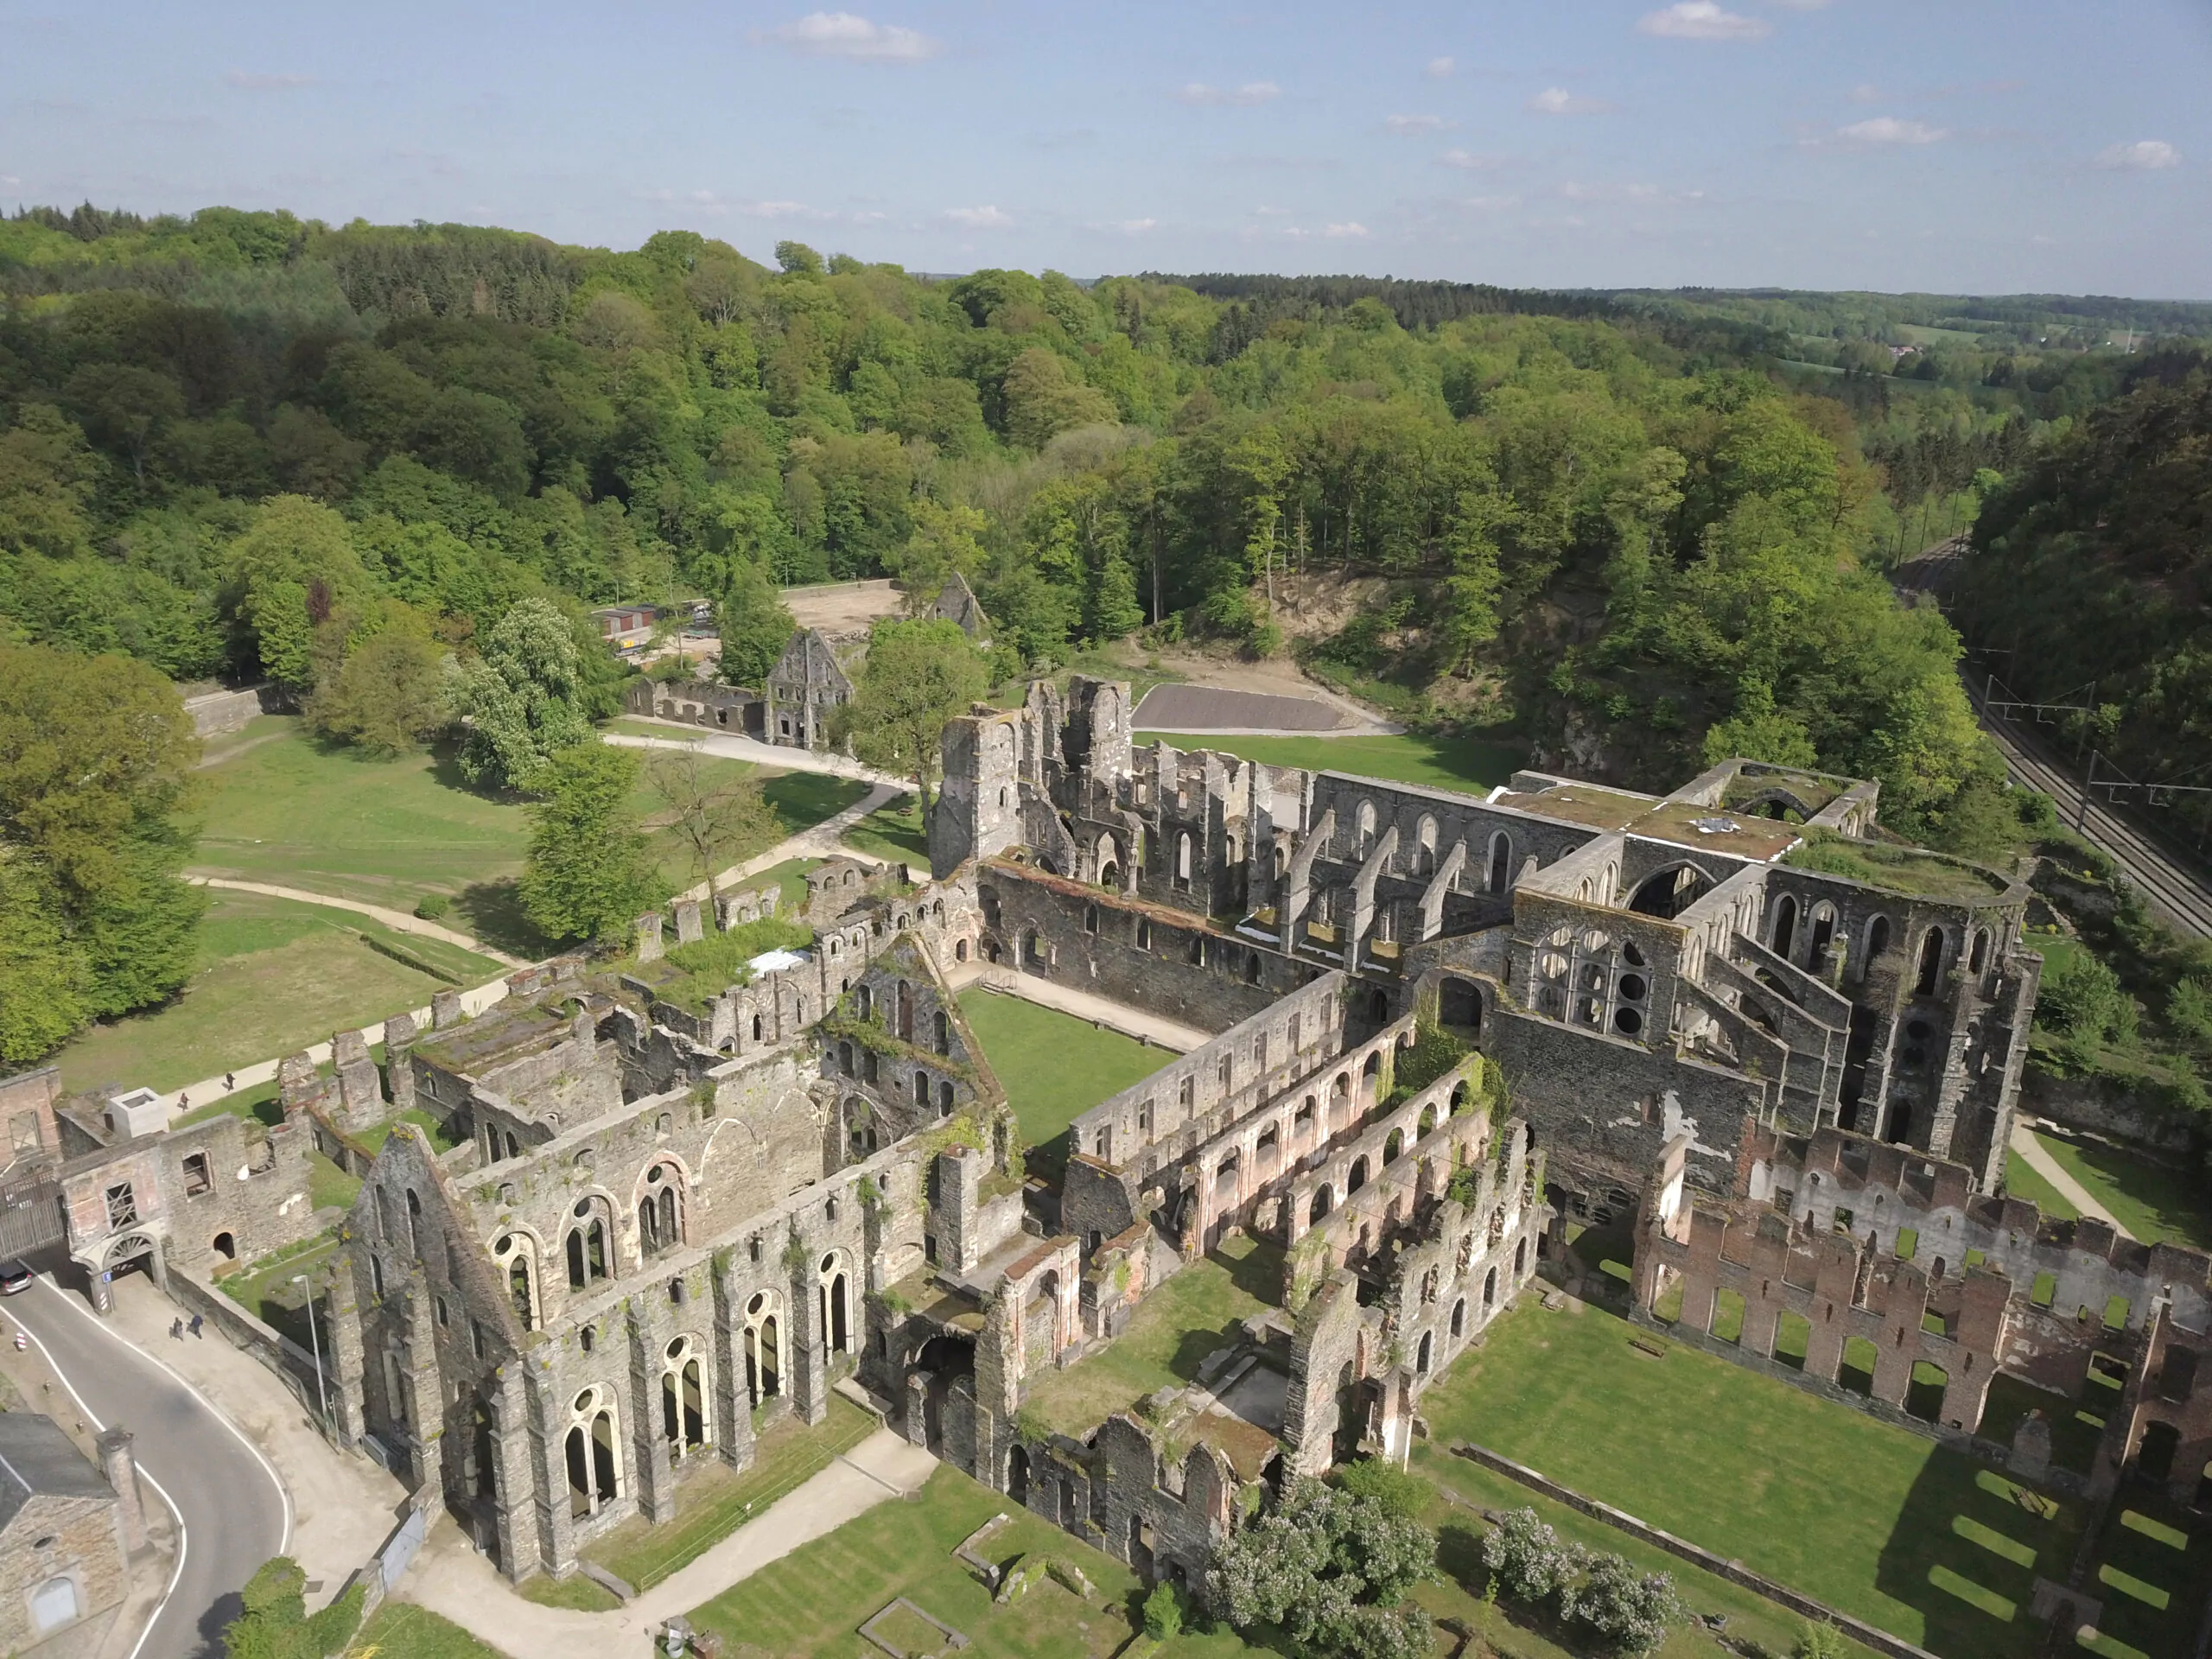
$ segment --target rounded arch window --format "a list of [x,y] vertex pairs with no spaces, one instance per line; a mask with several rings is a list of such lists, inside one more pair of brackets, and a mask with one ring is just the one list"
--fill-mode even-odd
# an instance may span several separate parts
[[686,1336],[677,1336],[668,1344],[664,1351],[665,1357],[671,1361],[680,1360],[690,1349],[690,1338]]

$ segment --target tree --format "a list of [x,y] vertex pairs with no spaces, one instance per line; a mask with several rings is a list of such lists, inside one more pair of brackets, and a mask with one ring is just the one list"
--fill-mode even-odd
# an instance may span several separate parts
[[1792,1659],[1847,1659],[1850,1645],[1839,1629],[1826,1621],[1805,1620],[1801,1625],[1800,1633],[1792,1649]]
[[1621,1653],[1628,1656],[1649,1652],[1664,1642],[1669,1624],[1681,1617],[1681,1606],[1674,1593],[1671,1575],[1662,1573],[1640,1576],[1630,1561],[1615,1553],[1598,1555],[1590,1564],[1586,1578],[1561,1596],[1561,1611],[1565,1617],[1588,1625]]
[[658,817],[672,839],[683,848],[690,871],[696,880],[708,881],[740,849],[772,840],[778,823],[754,776],[733,772],[726,764],[705,760],[697,746],[652,752],[645,766],[646,780],[663,804]]
[[531,826],[520,893],[524,911],[534,925],[556,939],[618,941],[635,918],[661,902],[665,893],[633,796],[641,769],[631,751],[591,741],[558,751],[546,765],[540,785],[544,798],[527,809]]
[[861,759],[914,778],[925,827],[934,807],[930,787],[938,762],[939,741],[947,721],[963,713],[988,689],[984,661],[957,623],[941,620],[876,623],[853,699],[836,712],[831,732],[833,742],[850,738]]
[[331,734],[349,740],[372,754],[395,756],[414,751],[445,726],[448,719],[443,663],[446,652],[423,632],[405,626],[386,627],[351,647],[334,674],[321,681],[305,709],[311,724]]
[[982,555],[978,538],[988,526],[984,513],[970,506],[945,506],[925,499],[913,504],[912,530],[905,545],[887,562],[904,588],[904,609],[909,618],[925,615],[935,604],[945,583],[955,572],[971,575],[980,568]]
[[555,754],[592,737],[588,719],[579,704],[582,686],[578,642],[568,620],[547,600],[532,598],[518,603],[498,622],[477,658],[464,664],[455,660],[447,669],[448,695],[454,709],[469,722],[459,763],[470,780],[528,791],[537,791]]
[[719,674],[728,684],[760,687],[798,627],[792,615],[769,580],[766,568],[753,558],[739,556],[730,558],[726,582],[713,601],[721,646]]
[[262,671],[279,683],[303,692],[313,684],[314,629],[347,601],[365,594],[369,586],[346,520],[329,507],[302,496],[279,495],[267,500],[229,550],[230,582],[238,615],[251,631]]
[[1295,1479],[1273,1510],[1248,1522],[1218,1549],[1206,1584],[1214,1610],[1241,1631],[1261,1626],[1282,1629],[1309,1659],[1396,1659],[1431,1650],[1429,1619],[1418,1607],[1398,1605],[1415,1585],[1435,1575],[1436,1538],[1402,1510],[1402,1495],[1387,1486],[1375,1495],[1333,1489],[1319,1481]]
[[227,1659],[326,1659],[342,1651],[360,1624],[365,1593],[356,1585],[311,1617],[304,1611],[305,1571],[288,1556],[274,1557],[256,1571],[241,1592],[242,1611],[223,1630]]
[[1483,1561],[1497,1579],[1503,1592],[1519,1600],[1542,1601],[1567,1588],[1583,1568],[1588,1555],[1579,1545],[1561,1542],[1553,1528],[1542,1522],[1531,1507],[1510,1512],[1486,1535],[1482,1546]]
[[198,744],[171,684],[155,670],[130,659],[0,642],[0,862],[8,872],[0,895],[0,975],[51,991],[51,1007],[8,1012],[8,1058],[31,1058],[89,1016],[113,1016],[169,996],[188,979],[205,893],[179,879],[192,842],[180,815],[190,805]]
[[1069,376],[1064,361],[1056,353],[1034,346],[1019,353],[1006,372],[1002,384],[1007,434],[1014,442],[1030,449],[1040,448],[1056,434],[1084,426],[1112,423],[1117,418],[1115,405],[1105,395]]

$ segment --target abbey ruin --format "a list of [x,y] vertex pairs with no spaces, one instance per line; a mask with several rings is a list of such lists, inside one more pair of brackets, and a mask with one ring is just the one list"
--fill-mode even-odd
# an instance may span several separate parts
[[[1634,1225],[1639,1306],[1681,1296],[1678,1329],[1703,1332],[1723,1296],[1743,1299],[1749,1363],[1786,1316],[1818,1325],[1811,1383],[1834,1378],[1848,1339],[1876,1342],[1875,1401],[1901,1411],[1913,1364],[1941,1362],[1952,1379],[1929,1432],[1972,1433],[1994,1370],[2061,1388],[2095,1358],[2136,1379],[2108,1460],[2117,1471],[2160,1423],[2202,1450],[2189,1372],[2212,1314],[2203,1256],[2050,1231],[2030,1206],[1991,1197],[2010,1130],[2040,962],[2023,944],[2026,887],[1883,833],[1874,785],[1734,760],[1657,798],[1527,772],[1484,798],[1133,743],[1128,686],[1081,677],[950,723],[927,873],[839,856],[810,871],[800,907],[765,887],[641,917],[627,954],[528,968],[474,1018],[442,995],[427,1029],[391,1021],[383,1065],[342,1039],[330,1075],[292,1066],[269,1161],[308,1137],[365,1179],[345,1225],[329,1332],[338,1433],[443,1501],[510,1579],[575,1572],[582,1548],[632,1517],[665,1522],[696,1471],[752,1464],[758,1438],[790,1416],[819,1422],[842,1391],[957,1467],[1150,1575],[1197,1579],[1260,1484],[1411,1446],[1427,1389],[1565,1246],[1570,1220]],[[1035,1156],[957,994],[1057,985],[1211,1035],[1075,1119],[1052,1160]],[[1262,1311],[1203,1339],[1196,1378],[1102,1406],[1084,1370],[1181,1274],[1218,1272],[1228,1259]],[[687,948],[795,908],[813,940],[709,974]],[[149,1160],[149,1216],[194,1259],[222,1247],[188,1233],[191,1150]],[[118,1230],[86,1203],[84,1260]]]

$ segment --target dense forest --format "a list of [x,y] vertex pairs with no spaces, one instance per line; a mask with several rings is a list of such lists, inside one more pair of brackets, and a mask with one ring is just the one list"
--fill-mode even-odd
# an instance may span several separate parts
[[[1872,296],[1547,294],[1382,278],[1070,277],[992,269],[941,282],[785,242],[772,268],[689,232],[612,252],[480,227],[321,224],[226,209],[155,219],[84,207],[0,219],[0,640],[127,658],[177,680],[271,678],[298,692],[327,732],[390,746],[421,737],[440,696],[509,709],[520,753],[543,763],[545,731],[610,706],[618,673],[582,620],[590,604],[706,595],[720,607],[737,673],[757,673],[787,626],[770,589],[821,579],[965,570],[995,620],[1001,675],[1054,667],[1132,632],[1279,652],[1419,718],[1511,726],[1544,757],[1630,783],[1672,784],[1708,754],[1740,751],[1881,779],[1889,823],[1955,848],[1994,845],[2009,809],[1953,672],[1957,639],[1935,610],[1902,607],[1880,573],[1999,501],[1980,531],[1992,556],[2071,560],[2072,581],[2169,595],[2177,618],[2203,604],[2173,537],[2202,552],[2202,515],[2087,559],[2065,551],[2100,518],[2202,462],[2205,396],[2177,347],[2140,357],[2037,334],[2055,315],[2106,327],[2094,302],[1897,302]],[[2117,717],[2154,731],[2204,673],[2177,620]],[[531,666],[558,659],[572,685],[549,700]],[[182,855],[156,836],[138,864]],[[2092,617],[2123,601],[2083,588]]]

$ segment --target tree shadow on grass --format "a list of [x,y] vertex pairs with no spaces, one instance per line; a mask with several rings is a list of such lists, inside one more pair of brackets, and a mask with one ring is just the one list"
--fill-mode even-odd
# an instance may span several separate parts
[[1283,1288],[1282,1268],[1284,1253],[1281,1248],[1266,1240],[1254,1239],[1246,1253],[1236,1258],[1217,1251],[1212,1258],[1224,1267],[1233,1287],[1269,1306],[1280,1304]]
[[852,779],[830,774],[795,772],[768,779],[761,785],[761,797],[777,820],[785,836],[801,832],[846,809],[866,794],[866,786]]
[[473,936],[499,950],[532,961],[554,954],[560,944],[546,937],[523,912],[518,878],[509,877],[469,884],[454,897],[454,916]]
[[2037,1576],[2063,1580],[2080,1535],[2082,1518],[2077,1506],[2037,1491],[1963,1454],[1940,1447],[1933,1450],[1907,1496],[1878,1560],[1875,1586],[1881,1593],[1920,1612],[1925,1624],[1917,1643],[1954,1659],[2008,1659],[2036,1649],[2043,1630],[2028,1611]]

